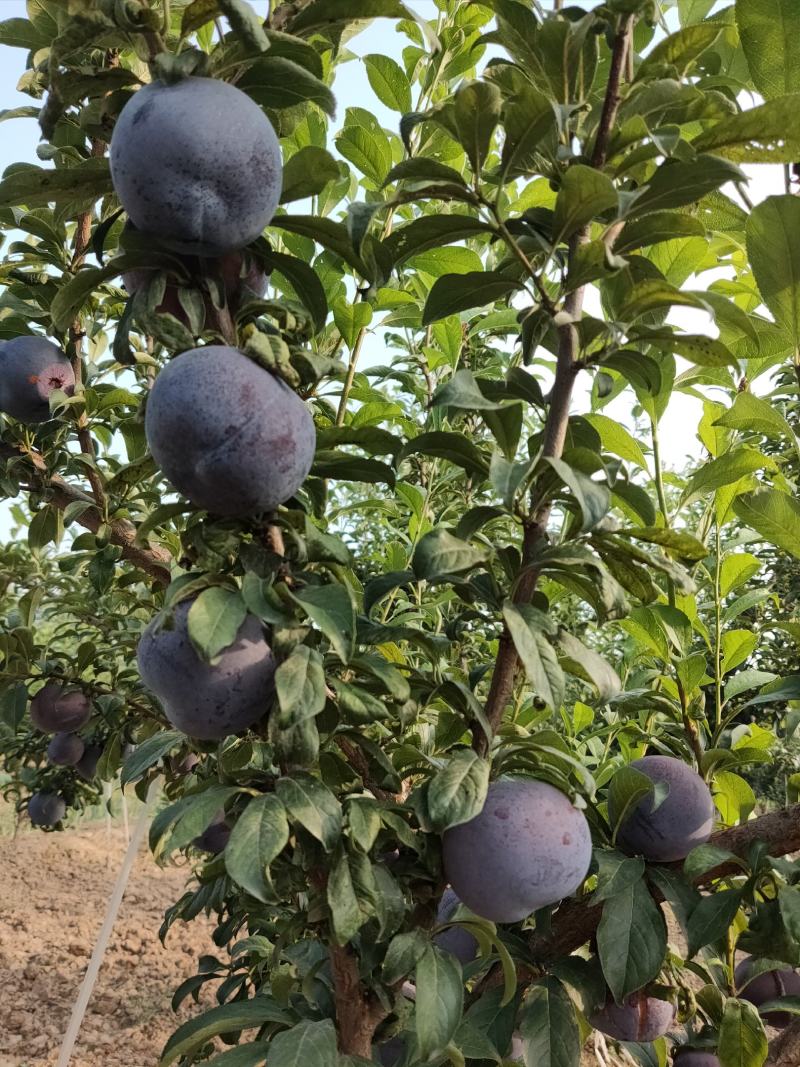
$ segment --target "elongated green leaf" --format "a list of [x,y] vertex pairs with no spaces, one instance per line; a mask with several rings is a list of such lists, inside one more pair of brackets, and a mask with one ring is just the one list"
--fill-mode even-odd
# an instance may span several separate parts
[[108,160],[104,158],[92,158],[64,169],[47,169],[27,166],[13,172],[0,182],[0,208],[22,205],[33,208],[55,203],[74,201],[84,202],[94,197],[98,198],[112,191],[112,186]]
[[628,213],[631,218],[651,212],[680,207],[696,202],[730,181],[746,181],[745,175],[737,166],[716,156],[700,154],[692,161],[667,161],[660,166],[652,178],[640,191]]
[[606,175],[594,168],[578,164],[572,166],[567,170],[557,197],[553,224],[554,240],[559,241],[567,238],[597,216],[616,209],[618,202],[618,196],[615,186]]
[[489,780],[490,764],[471,750],[460,750],[453,754],[447,765],[430,780],[427,794],[428,810],[434,828],[439,832],[466,822],[480,814],[484,806]]
[[415,1017],[417,1041],[420,1057],[426,1059],[445,1049],[453,1036],[460,1022],[463,1008],[463,976],[460,964],[453,956],[429,944],[416,966],[416,1010]]
[[399,460],[414,454],[422,454],[443,458],[462,468],[469,474],[483,479],[488,472],[488,466],[483,456],[474,443],[460,433],[444,431],[431,431],[419,435],[409,440],[400,453]]
[[800,250],[796,236],[800,222],[800,201],[795,196],[772,196],[756,206],[747,221],[747,248],[754,275],[763,299],[779,326],[788,332],[795,346],[800,345]]
[[561,655],[559,660],[563,669],[595,686],[599,700],[606,701],[617,695],[622,690],[622,683],[617,673],[601,655],[584,644],[566,630],[560,630],[557,642]]
[[282,274],[289,282],[300,300],[310,313],[317,332],[324,328],[328,313],[328,305],[325,291],[317,273],[313,268],[298,258],[270,250],[263,254],[264,265]]
[[752,528],[766,540],[797,558],[800,558],[800,504],[787,494],[776,489],[763,489],[752,493],[742,494],[735,499],[733,507],[735,512],[741,521]]
[[523,1050],[526,1067],[576,1067],[580,1059],[581,1044],[580,1033],[575,1008],[570,997],[559,980],[552,975],[536,982],[531,986],[520,1011],[519,1027],[523,1042]]
[[222,651],[233,644],[247,614],[247,610],[240,592],[226,587],[213,586],[202,591],[190,607],[188,615],[188,633],[192,643],[202,657],[210,661]]
[[679,74],[683,75],[699,56],[713,44],[719,36],[721,28],[717,23],[701,23],[694,25],[689,25],[663,39],[651,50],[637,72],[636,80],[643,80],[658,72],[658,68],[665,66],[672,66],[677,68]]
[[313,718],[323,710],[326,700],[323,661],[319,652],[304,645],[298,645],[278,668],[275,675],[275,682],[279,708],[279,725],[283,728],[290,728],[308,718]]
[[515,605],[510,601],[506,601],[503,607],[503,616],[526,673],[535,693],[557,712],[564,700],[565,685],[563,672],[560,666],[554,649],[546,635],[537,624],[537,616],[523,605]]
[[800,94],[795,92],[723,119],[702,133],[694,140],[693,145],[699,153],[711,152],[737,162],[748,163],[790,163],[796,158],[800,149]]
[[184,740],[184,735],[178,731],[172,730],[160,732],[148,738],[136,747],[133,752],[124,762],[121,774],[121,786],[125,785],[140,778],[149,769],[157,763],[169,752]]
[[355,632],[355,610],[350,594],[344,586],[336,583],[323,586],[308,586],[291,594],[293,598],[326,636],[342,661],[347,663],[354,652]]
[[800,8],[791,0],[737,0],[735,7],[737,24],[742,48],[745,53],[755,87],[766,100],[797,91],[797,72],[800,67]]
[[487,236],[493,233],[492,229],[487,223],[466,215],[430,215],[416,219],[397,229],[385,241],[383,246],[389,250],[393,263],[400,264],[409,258],[429,249],[437,249],[447,244],[461,241],[476,236]]
[[338,1067],[339,1061],[334,1024],[331,1020],[312,1021],[306,1019],[279,1034],[270,1042],[268,1059],[271,1067]]
[[745,1001],[728,998],[725,1003],[719,1037],[718,1052],[721,1067],[762,1067],[766,1060],[768,1051],[768,1041],[757,1008]]
[[734,483],[746,476],[769,465],[769,460],[756,450],[742,447],[724,454],[699,468],[689,481],[683,498],[686,502],[696,499],[704,494]]
[[380,54],[371,54],[363,57],[368,79],[373,90],[384,105],[403,114],[412,110],[411,85],[403,68],[391,57]]
[[292,819],[300,824],[329,850],[333,848],[340,836],[342,825],[342,814],[340,802],[320,780],[303,772],[295,772],[291,778],[284,777],[276,781],[276,792]]
[[688,930],[688,949],[689,957],[694,956],[703,946],[712,945],[725,937],[738,912],[742,895],[740,890],[730,889],[715,892],[701,898],[689,917]]
[[427,298],[423,312],[422,325],[425,326],[453,314],[494,303],[499,300],[510,295],[521,288],[521,283],[497,272],[485,271],[462,274],[446,274],[436,280]]
[[224,1033],[232,1033],[269,1023],[288,1025],[292,1019],[270,996],[258,996],[250,1000],[234,1002],[213,1008],[179,1027],[166,1044],[159,1062],[159,1067],[167,1067],[182,1057],[188,1056],[217,1035]]
[[487,551],[475,548],[468,543],[457,538],[445,528],[438,527],[425,535],[417,545],[412,561],[412,567],[417,578],[430,580],[445,578],[471,569],[485,562],[487,558]]
[[667,948],[667,934],[665,921],[643,880],[639,880],[606,901],[603,906],[603,913],[597,932],[598,952],[606,981],[617,1003],[630,993],[643,987],[657,976],[663,964]]
[[315,0],[305,6],[292,20],[290,26],[291,32],[302,35],[315,31],[325,31],[339,24],[362,20],[382,17],[401,19],[413,19],[412,12],[399,0]]
[[237,86],[263,108],[280,110],[311,102],[316,104],[329,115],[334,116],[336,109],[335,97],[327,85],[304,67],[290,59],[268,54],[246,69]]
[[225,851],[225,865],[229,875],[239,885],[264,903],[274,899],[268,872],[268,868],[286,846],[289,836],[289,828],[285,806],[275,794],[267,794],[250,800],[234,827]]

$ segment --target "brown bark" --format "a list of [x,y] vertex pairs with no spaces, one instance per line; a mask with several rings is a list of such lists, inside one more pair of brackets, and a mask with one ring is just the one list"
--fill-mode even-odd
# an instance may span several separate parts
[[376,1028],[387,1013],[378,1000],[367,993],[360,979],[357,957],[349,947],[331,944],[330,957],[334,988],[339,1046],[342,1053],[372,1059],[372,1042]]
[[[567,295],[562,310],[571,320],[560,326],[556,370],[544,430],[543,457],[560,458],[565,443],[574,384],[578,370],[578,336],[575,324],[581,317],[586,287],[580,287]],[[592,166],[599,169],[605,165],[611,132],[618,113],[621,86],[634,23],[633,16],[628,15],[621,20],[615,40],[607,88],[591,158]],[[499,642],[498,652],[486,704],[486,717],[493,731],[497,730],[512,696],[519,663],[519,658],[508,628],[504,626]],[[513,598],[515,603],[529,603],[536,589],[539,575],[531,565],[536,547],[545,534],[550,511],[550,504],[533,500],[531,514],[524,526],[521,574]],[[568,258],[573,259],[577,249],[589,239],[588,229],[583,229],[571,237]],[[481,731],[476,730],[472,746],[481,754],[485,754],[490,743]]]
[[796,1067],[800,1062],[800,1020],[794,1022],[777,1036],[770,1044],[769,1055],[765,1067]]

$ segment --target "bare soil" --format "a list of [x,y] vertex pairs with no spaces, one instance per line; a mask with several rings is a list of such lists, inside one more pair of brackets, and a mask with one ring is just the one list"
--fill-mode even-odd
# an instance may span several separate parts
[[[57,834],[21,833],[16,839],[0,838],[0,1067],[54,1067],[66,1027],[127,845],[121,830],[112,830],[110,838],[102,825]],[[163,949],[157,935],[165,909],[181,895],[190,872],[187,868],[158,869],[146,848],[141,849],[70,1067],[155,1067],[166,1039],[180,1022],[199,1010],[190,1000],[176,1017],[169,1004],[177,984],[195,972],[199,955],[213,951],[209,926],[201,916],[190,924],[174,924]]]

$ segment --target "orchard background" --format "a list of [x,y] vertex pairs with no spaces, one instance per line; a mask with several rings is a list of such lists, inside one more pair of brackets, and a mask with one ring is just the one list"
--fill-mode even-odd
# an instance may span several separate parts
[[[162,929],[209,914],[215,946],[175,995],[204,1001],[165,1045],[160,1063],[226,1067],[493,1062],[524,1057],[528,1067],[577,1067],[585,1043],[599,1062],[688,1067],[787,1067],[800,1061],[800,895],[797,730],[798,388],[800,377],[800,210],[794,165],[800,157],[800,11],[788,0],[616,0],[591,6],[506,0],[439,2],[431,19],[394,0],[313,0],[268,6],[239,0],[27,0],[27,16],[0,22],[0,43],[28,57],[20,87],[32,102],[0,113],[4,123],[39,120],[39,163],[12,163],[0,181],[0,224],[6,237],[0,275],[0,481],[15,533],[2,548],[0,745],[8,800],[56,831],[116,782],[157,805],[149,845],[161,864],[187,857],[195,874]],[[681,475],[664,462],[664,427],[702,447]],[[339,97],[337,74],[361,61],[374,99]],[[373,18],[394,44],[353,60],[364,18]],[[784,188],[765,200],[758,169],[778,168]]]

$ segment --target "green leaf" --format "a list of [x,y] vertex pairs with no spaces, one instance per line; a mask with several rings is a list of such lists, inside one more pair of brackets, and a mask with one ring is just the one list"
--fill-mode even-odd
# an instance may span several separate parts
[[[721,367],[738,364],[736,357],[722,341],[699,334],[678,333],[665,330],[640,332],[637,340],[646,342],[657,349],[672,352],[685,358],[696,365],[711,367]],[[676,292],[661,285],[653,285],[639,291],[641,303],[636,313],[641,314],[640,308],[646,303],[652,308],[682,304],[692,307],[699,307],[706,302],[705,295],[701,298],[685,292],[677,299]]]
[[341,845],[337,851],[331,866],[327,883],[327,898],[331,913],[334,936],[339,945],[345,945],[358,931],[364,924],[367,918],[360,907],[353,881],[353,877],[347,853]]
[[281,110],[313,102],[330,116],[334,116],[336,109],[335,97],[328,86],[303,66],[287,58],[267,54],[249,66],[236,85],[265,110]]
[[450,531],[442,527],[438,527],[423,536],[417,545],[412,560],[412,568],[417,579],[439,580],[467,571],[486,562],[488,552],[476,548],[454,536]]
[[341,335],[348,349],[352,350],[355,346],[359,336],[369,325],[372,319],[372,309],[370,304],[364,301],[360,301],[351,304],[343,300],[336,303],[333,310],[335,324]]
[[292,651],[289,656],[277,669],[275,676],[275,684],[279,707],[278,725],[283,729],[295,726],[306,719],[315,717],[324,709],[326,700],[323,660],[319,652],[304,645],[298,645]]
[[800,560],[800,504],[787,494],[778,490],[765,488],[752,493],[742,494],[734,499],[733,508],[738,518],[767,541]]
[[800,10],[793,0],[737,0],[735,8],[741,46],[745,54],[755,88],[766,99],[776,98],[795,91],[797,87],[797,72],[800,67]]
[[613,247],[616,254],[623,255],[641,248],[679,239],[705,235],[705,228],[700,220],[691,215],[679,212],[659,211],[628,223]]
[[128,784],[141,778],[148,769],[156,764],[169,752],[185,739],[184,735],[179,731],[171,730],[157,733],[136,746],[133,752],[124,762],[121,773],[120,783],[123,787]]
[[483,456],[474,443],[461,433],[445,431],[430,431],[411,438],[404,446],[398,457],[398,463],[412,454],[420,454],[442,458],[462,468],[470,475],[483,479],[488,474],[488,466]]
[[710,945],[725,938],[737,915],[742,896],[741,890],[729,889],[714,892],[701,898],[689,917],[688,928],[688,956],[693,957],[703,946]]
[[314,31],[328,31],[339,24],[381,17],[396,19],[414,19],[411,11],[399,0],[315,0],[306,6],[291,20],[290,29],[293,34],[309,34]]
[[274,1036],[269,1045],[268,1059],[271,1067],[339,1067],[340,1058],[337,1047],[335,1026],[330,1019],[315,1021],[305,1019],[290,1028]]
[[355,646],[355,610],[351,596],[346,587],[337,583],[322,586],[309,586],[291,593],[292,597],[326,636],[342,661],[347,664],[353,654]]
[[188,615],[188,635],[195,648],[204,659],[211,661],[221,652],[233,644],[247,614],[247,609],[239,591],[219,586],[213,586],[202,591],[190,607]]
[[631,527],[616,531],[616,536],[624,536],[654,544],[664,547],[683,559],[692,562],[697,562],[707,557],[709,553],[705,545],[690,534],[683,531],[669,529],[662,527]]
[[527,85],[505,103],[503,115],[504,137],[501,160],[501,171],[510,179],[523,175],[536,172],[538,153],[542,142],[556,130],[556,114],[552,102],[547,95]]
[[265,32],[263,23],[247,0],[216,0],[220,13],[226,16],[233,30],[248,46],[263,52],[270,48],[270,42]]
[[654,795],[653,781],[634,767],[624,766],[615,773],[610,783],[608,797],[608,817],[615,839],[618,830],[646,797]]
[[378,188],[382,186],[393,161],[391,145],[386,133],[372,114],[361,108],[348,108],[345,124],[336,136],[335,141],[337,150],[347,159]]
[[266,1062],[267,1055],[270,1045],[265,1042],[257,1042],[238,1046],[222,1053],[207,1062],[207,1067],[262,1067]]
[[609,177],[595,168],[576,163],[567,170],[557,196],[553,225],[554,243],[565,240],[596,217],[607,212],[616,211],[618,204],[618,195],[614,185]]
[[396,229],[384,242],[384,246],[389,252],[393,263],[397,265],[416,255],[427,250],[440,248],[445,245],[462,241],[471,237],[492,235],[494,231],[487,223],[467,215],[440,214],[442,215],[427,215],[414,220]]
[[793,196],[771,196],[756,206],[749,216],[746,227],[748,256],[760,293],[778,325],[789,334],[795,347],[800,346],[800,250],[796,237],[800,223],[800,200]]
[[[650,312],[670,308],[674,306],[685,306],[707,310],[705,303],[701,298],[691,293],[681,290],[660,278],[647,278],[634,284],[617,314],[623,321],[632,322]],[[656,346],[661,344],[669,350],[673,350],[672,346],[679,342],[682,336],[668,331],[649,331],[645,333],[637,333],[636,340],[643,340]]]
[[298,258],[270,250],[262,252],[262,258],[266,267],[278,272],[288,280],[300,300],[310,313],[317,333],[324,328],[328,313],[328,306],[326,294],[318,275],[312,267]]
[[285,808],[279,797],[273,794],[251,798],[235,825],[225,850],[225,865],[230,878],[257,899],[265,903],[275,900],[268,871],[270,865],[280,854],[289,840],[289,826]]
[[376,460],[363,458],[342,452],[330,451],[317,454],[311,473],[317,477],[345,481],[375,483],[384,483],[392,487],[395,483],[395,473],[391,466]]
[[391,57],[380,54],[370,54],[363,57],[370,85],[382,103],[390,109],[403,114],[412,110],[411,84],[403,68]]
[[561,982],[552,975],[532,983],[521,1008],[518,1025],[523,1041],[524,1061],[527,1067],[576,1067],[580,1060],[582,1043],[575,1008],[570,997]]
[[437,279],[430,291],[423,310],[422,325],[426,326],[436,321],[469,309],[486,306],[512,294],[522,288],[521,283],[500,273],[491,271],[484,271],[461,274],[447,274]]
[[739,430],[746,430],[772,437],[786,435],[790,442],[797,443],[794,431],[785,417],[773,404],[749,392],[738,392],[731,408],[715,421],[714,425]]
[[463,1008],[463,977],[461,965],[452,955],[429,943],[416,966],[416,1001],[415,1024],[419,1057],[424,1060],[444,1050],[452,1038],[460,1022]]
[[412,157],[403,160],[392,168],[385,180],[384,186],[400,181],[408,181],[428,184],[439,183],[467,187],[463,177],[457,170],[436,160],[422,157]]
[[713,22],[686,26],[662,40],[651,50],[636,72],[636,82],[658,74],[660,66],[674,66],[680,75],[684,75],[697,58],[715,43],[721,32],[721,25]]
[[108,160],[104,158],[92,158],[75,165],[59,169],[48,169],[26,166],[13,172],[0,182],[0,208],[22,205],[32,208],[44,206],[50,203],[65,203],[75,201],[84,203],[104,196],[112,191],[112,186]]
[[492,411],[501,409],[503,405],[491,400],[484,396],[477,381],[471,371],[464,369],[460,369],[452,377],[436,389],[431,402],[434,407],[439,406],[455,408],[468,411],[477,410],[487,410]]
[[340,803],[327,787],[318,779],[304,772],[293,772],[292,778],[279,778],[276,783],[276,793],[284,805],[292,820],[299,823],[329,851],[333,848],[341,836],[342,822],[342,813]]
[[307,145],[291,156],[284,165],[282,190],[280,202],[283,204],[318,195],[328,183],[339,179],[339,166],[329,152],[323,148],[313,145]]
[[269,996],[259,995],[250,1000],[238,1001],[215,1007],[190,1020],[178,1028],[165,1045],[158,1067],[166,1067],[183,1057],[188,1057],[213,1038],[221,1034],[232,1033],[270,1023],[287,1026],[291,1021],[291,1017],[281,1009],[277,1002]]
[[606,485],[596,482],[564,461],[550,457],[545,457],[545,462],[551,466],[563,483],[571,492],[580,510],[581,518],[581,530],[586,531],[592,529],[608,512],[610,505],[610,494]]
[[426,952],[429,944],[429,935],[419,927],[408,932],[398,934],[392,938],[385,955],[382,967],[382,975],[385,982],[389,984],[394,984],[411,973]]
[[597,945],[604,976],[614,998],[618,1003],[631,993],[642,988],[657,976],[663,964],[667,949],[667,933],[664,918],[643,880],[639,880],[606,901],[597,933]]
[[591,899],[592,905],[601,903],[642,879],[645,869],[643,857],[628,857],[617,851],[596,850],[595,855],[598,864],[597,887]]
[[449,828],[469,821],[481,812],[485,803],[489,780],[490,764],[470,749],[456,751],[445,766],[429,782],[427,794],[428,813],[434,829],[440,833]]
[[368,275],[368,269],[354,248],[345,225],[328,218],[304,215],[276,215],[270,225],[312,239],[346,262],[364,277]]
[[494,130],[499,122],[502,102],[502,95],[498,86],[492,82],[480,81],[473,81],[462,84],[456,91],[452,107],[453,121],[458,140],[464,149],[474,174],[480,174],[489,151]]
[[740,447],[706,463],[696,471],[689,481],[684,492],[683,502],[688,503],[707,493],[737,482],[748,475],[769,465],[770,460],[755,449]]
[[758,558],[749,553],[735,553],[724,557],[721,564],[720,585],[720,596],[724,598],[732,591],[744,584],[752,577],[758,573],[762,565]]
[[768,1055],[768,1044],[763,1023],[756,1007],[745,1001],[729,998],[725,1001],[724,1012],[720,1029],[717,1053],[722,1067],[763,1067]]
[[730,116],[708,128],[691,143],[698,152],[711,152],[735,161],[745,163],[790,163],[797,158],[800,147],[800,94],[794,93]]
[[556,712],[564,702],[565,683],[562,670],[553,647],[538,622],[538,613],[524,605],[516,605],[507,600],[503,606],[504,619],[528,678],[535,693]]
[[592,684],[597,690],[598,699],[604,702],[616,696],[622,689],[622,683],[617,673],[599,653],[584,644],[566,630],[562,629],[558,635],[557,643],[561,653],[560,664],[567,672]]
[[647,462],[640,446],[630,433],[616,420],[604,415],[595,413],[588,413],[582,417],[598,432],[603,449],[635,464],[646,471],[647,467]]
[[628,212],[628,217],[633,218],[651,212],[681,207],[695,202],[730,181],[741,182],[746,180],[744,173],[735,165],[716,156],[699,154],[694,160],[684,161],[668,160],[660,166],[648,183],[641,187]]

